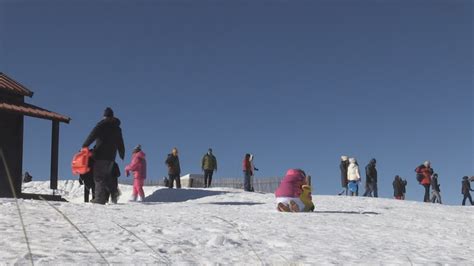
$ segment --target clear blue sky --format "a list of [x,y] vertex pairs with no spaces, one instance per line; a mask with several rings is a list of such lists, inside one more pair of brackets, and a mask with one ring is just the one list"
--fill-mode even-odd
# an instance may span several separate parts
[[[409,180],[408,199],[422,200],[422,187],[416,183],[414,169],[425,160],[431,160],[440,177],[442,194],[448,203],[460,204],[461,176],[474,175],[473,158],[473,13],[472,1],[258,1],[85,1],[0,1],[0,69],[35,92],[30,102],[70,116],[72,123],[61,127],[60,154],[60,174],[63,179],[71,179],[70,160],[108,105],[122,121],[128,163],[132,147],[140,143],[148,154],[149,178],[162,178],[166,173],[164,159],[174,145],[180,149],[183,172],[199,173],[201,156],[212,146],[219,161],[218,177],[240,177],[242,156],[247,152],[255,153],[259,177],[280,176],[289,168],[300,167],[313,175],[315,194],[335,194],[340,190],[339,155],[356,156],[363,168],[372,156],[378,159],[380,195],[392,198],[392,181],[396,173]],[[44,120],[26,119],[24,167],[36,177],[49,177],[50,123]]]

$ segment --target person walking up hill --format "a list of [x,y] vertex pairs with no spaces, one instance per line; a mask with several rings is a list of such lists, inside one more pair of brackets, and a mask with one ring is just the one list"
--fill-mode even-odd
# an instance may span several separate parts
[[93,153],[94,164],[93,173],[95,185],[95,198],[90,202],[101,204],[105,204],[111,195],[115,202],[117,199],[118,190],[116,185],[116,165],[115,161],[117,153],[118,152],[121,159],[123,160],[125,156],[125,150],[124,143],[120,126],[121,122],[118,118],[114,117],[114,112],[110,107],[106,107],[103,118],[94,128],[87,138],[82,146],[84,148],[88,148],[92,143],[96,143]]
[[133,186],[133,190],[132,195],[130,201],[136,201],[140,202],[144,201],[145,196],[143,188],[145,179],[147,175],[147,171],[146,156],[142,149],[141,145],[139,145],[134,149],[131,164],[127,165],[125,169],[127,178],[132,171],[134,175]]

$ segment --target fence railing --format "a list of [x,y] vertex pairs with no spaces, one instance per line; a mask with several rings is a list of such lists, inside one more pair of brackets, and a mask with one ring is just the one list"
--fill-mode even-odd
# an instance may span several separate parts
[[[254,178],[253,183],[254,190],[260,192],[272,193],[276,190],[280,183],[283,177],[271,177],[269,178]],[[244,185],[244,181],[243,178],[214,178],[212,182],[212,187],[223,187],[228,188],[243,189]],[[144,185],[147,186],[164,186],[164,180],[154,179],[146,179]],[[133,179],[119,179],[119,184],[133,185]],[[203,182],[200,180],[194,180],[193,187],[203,187]]]

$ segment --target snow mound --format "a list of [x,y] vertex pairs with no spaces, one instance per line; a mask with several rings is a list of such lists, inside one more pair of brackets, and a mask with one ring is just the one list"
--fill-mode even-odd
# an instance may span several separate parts
[[[120,186],[123,194],[119,204],[102,206],[82,203],[82,187],[75,181],[61,181],[58,190],[71,202],[57,202],[51,203],[66,215],[98,249],[105,260],[93,248],[58,212],[43,201],[20,200],[20,205],[25,221],[35,264],[112,264],[327,264],[440,264],[472,265],[474,248],[469,240],[470,225],[474,218],[474,208],[439,205],[381,199],[326,196],[314,196],[316,211],[312,213],[278,213],[275,209],[273,194],[251,193],[225,188],[172,190],[160,187],[145,187],[147,203],[126,203],[132,186]],[[28,264],[28,255],[14,201],[10,199],[0,199],[0,229],[2,233],[0,255],[0,262],[8,264]],[[45,182],[33,182],[25,185],[24,191],[40,193],[49,193],[49,184]]]

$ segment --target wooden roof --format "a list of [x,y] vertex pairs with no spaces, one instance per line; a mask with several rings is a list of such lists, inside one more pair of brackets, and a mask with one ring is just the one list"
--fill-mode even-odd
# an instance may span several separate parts
[[17,95],[24,96],[32,97],[33,96],[33,92],[29,90],[21,84],[4,74],[4,73],[0,72],[0,90],[2,90],[10,92]]
[[[21,114],[23,115],[45,119],[67,123],[69,123],[71,119],[68,117],[45,109],[29,104],[21,102],[12,102],[8,100],[4,99],[0,99],[0,111],[3,111]],[[0,91],[4,91],[20,96],[26,96],[31,97],[33,96],[33,92],[29,90],[21,84],[4,74],[0,72]]]
[[69,117],[53,112],[47,110],[36,106],[24,103],[9,103],[4,101],[0,101],[0,111],[5,111],[24,115],[34,117],[51,120],[58,121],[66,123],[69,123],[71,119]]

